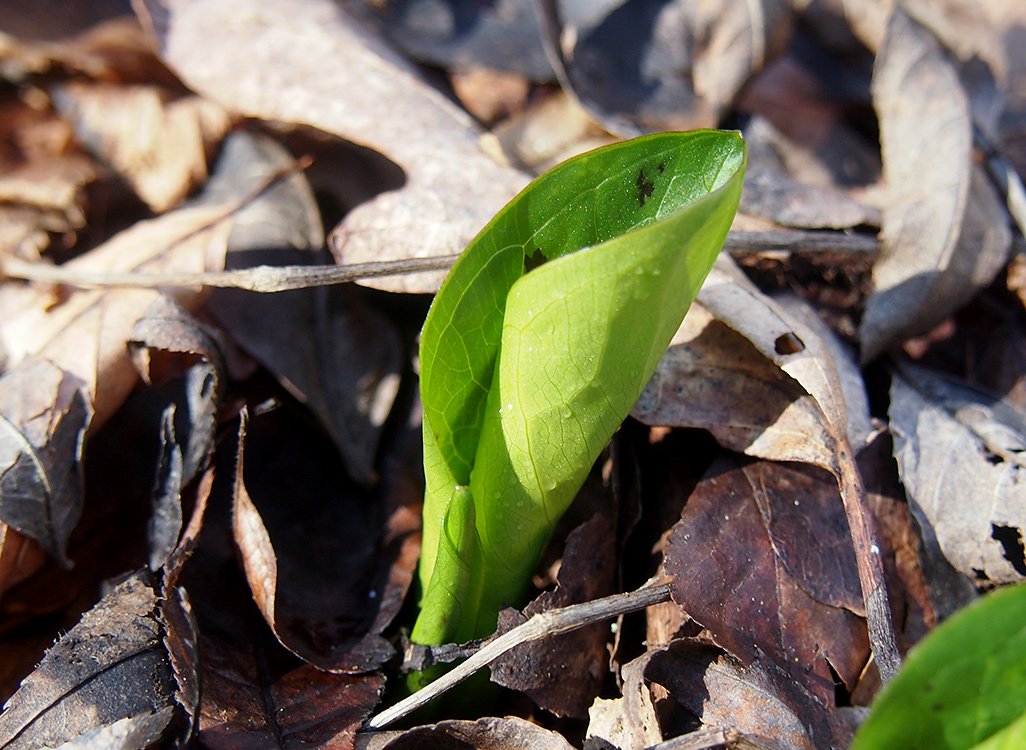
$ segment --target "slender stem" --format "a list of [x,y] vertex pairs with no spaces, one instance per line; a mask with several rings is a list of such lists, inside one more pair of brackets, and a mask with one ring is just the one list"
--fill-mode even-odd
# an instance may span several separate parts
[[465,661],[423,689],[369,719],[366,725],[368,729],[380,729],[406,716],[466,679],[479,669],[490,664],[520,644],[566,633],[594,623],[599,622],[670,600],[670,585],[666,583],[644,587],[629,593],[619,594],[583,603],[546,611],[535,615],[525,623],[489,641]]
[[846,438],[841,438],[836,453],[837,470],[836,474],[855,552],[858,572],[865,605],[870,644],[882,681],[886,683],[896,674],[901,664],[891,613],[881,552],[873,526],[873,516],[866,502],[866,495],[861,476]]
[[[312,287],[347,283],[362,279],[448,269],[459,255],[446,255],[345,265],[323,265],[257,266],[243,269],[192,273],[107,272],[83,270],[26,261],[11,257],[0,259],[0,270],[5,277],[82,287],[219,287],[236,288],[259,293],[274,293]],[[783,230],[760,232],[735,232],[728,236],[725,247],[731,254],[742,255],[777,252],[806,254],[831,253],[862,255],[875,253],[879,244],[874,237],[827,231]]]

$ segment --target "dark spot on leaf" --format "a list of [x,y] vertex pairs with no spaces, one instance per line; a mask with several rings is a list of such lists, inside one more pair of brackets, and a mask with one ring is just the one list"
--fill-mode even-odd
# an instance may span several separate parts
[[666,166],[665,162],[660,162],[657,168],[658,172],[661,174],[665,172]]
[[524,266],[525,268],[525,273],[533,270],[547,261],[541,249],[536,247],[531,254],[525,254]]
[[774,343],[774,347],[777,354],[782,355],[788,355],[798,353],[804,350],[805,346],[802,340],[794,333],[789,331],[776,339]]
[[637,194],[639,206],[644,206],[646,199],[652,195],[654,190],[654,183],[645,176],[644,170],[640,170],[636,180]]
[[1020,575],[1026,576],[1026,548],[1023,543],[1022,532],[1018,527],[991,524],[992,531],[991,537],[1002,545],[1004,557]]

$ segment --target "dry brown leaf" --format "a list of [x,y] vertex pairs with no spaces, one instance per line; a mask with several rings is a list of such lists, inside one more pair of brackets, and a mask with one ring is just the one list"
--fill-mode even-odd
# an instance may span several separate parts
[[437,750],[460,750],[466,748],[475,748],[479,750],[574,750],[561,734],[541,727],[524,719],[513,717],[486,717],[475,721],[463,720],[449,720],[430,725],[417,727],[401,732],[384,732],[367,735],[356,746],[361,750],[420,750],[425,747]]
[[804,305],[772,302],[747,281],[728,257],[721,255],[696,299],[717,318],[747,337],[757,349],[801,385],[815,400],[831,433],[831,465],[826,467],[836,478],[849,522],[863,593],[874,656],[885,679],[889,679],[900,666],[880,552],[861,480],[854,458],[867,439],[868,427],[866,401],[860,374],[812,311]]
[[998,34],[999,26],[990,22],[992,0],[859,0],[840,0],[843,12],[855,35],[870,49],[878,53],[884,47],[889,24],[893,23],[893,16],[899,12],[909,14],[926,26],[962,61],[969,61],[975,57],[985,62],[999,81],[1005,81],[1007,65]]
[[610,746],[622,750],[641,750],[657,744],[664,739],[660,726],[654,700],[649,686],[644,679],[644,671],[653,652],[648,652],[622,666],[621,672],[621,689],[622,697],[614,699],[597,698],[589,710],[589,723],[584,746],[586,750],[601,750]]
[[995,585],[1023,580],[1026,575],[1023,542],[1026,532],[1026,482],[1021,481],[1026,468],[1026,417],[1008,405],[922,369],[904,365],[892,381],[890,417],[901,478],[907,492],[911,508],[921,530],[927,555],[937,548],[958,571],[980,583]]
[[706,309],[696,304],[688,314],[631,413],[633,417],[648,425],[702,428],[708,430],[725,447],[756,457],[782,461],[801,461],[829,468],[834,462],[832,432],[814,398],[796,381],[758,351],[748,339],[712,317]]
[[597,124],[574,98],[563,92],[557,92],[538,101],[522,113],[503,122],[493,131],[506,155],[514,162],[535,173],[539,173],[578,153],[610,142],[614,139]]
[[810,467],[764,462],[723,461],[714,465],[696,488],[669,538],[664,565],[673,578],[673,598],[689,616],[708,629],[715,642],[749,663],[768,658],[828,706],[834,702],[833,674],[837,674],[848,688],[853,688],[869,657],[859,580],[847,525],[836,485],[828,474]]
[[450,70],[450,77],[455,94],[466,109],[480,121],[486,125],[491,125],[524,109],[530,92],[530,83],[527,78],[520,74],[495,70],[485,67],[472,67],[464,70]]
[[932,33],[899,9],[894,12],[874,69],[873,98],[880,122],[884,167],[889,193],[883,216],[881,253],[873,269],[874,292],[868,299],[860,333],[863,360],[869,360],[909,336],[925,333],[987,285],[1005,264],[1011,239],[1004,207],[982,171],[971,161],[972,139],[969,103],[955,68]]
[[233,532],[253,598],[278,641],[297,656],[323,670],[348,673],[373,672],[393,655],[394,648],[381,634],[397,614],[412,578],[419,549],[419,519],[405,506],[388,513],[385,502],[374,502],[345,477],[332,445],[304,419],[283,407],[253,418],[246,429],[245,446],[241,442],[234,489]]
[[[332,0],[285,0],[270,4],[252,0],[166,2],[145,0],[146,20],[155,30],[165,59],[191,87],[241,114],[267,119],[309,125],[379,151],[405,169],[408,181],[402,190],[385,193],[351,211],[335,232],[332,243],[338,257],[348,263],[453,254],[459,251],[526,182],[527,177],[490,159],[479,145],[480,132],[468,115],[423,82],[411,65],[395,55]],[[436,290],[444,274],[433,272],[369,280],[368,285],[390,290],[427,292]]]
[[170,100],[165,90],[151,85],[130,86],[73,82],[57,87],[53,94],[54,104],[60,113],[72,123],[77,137],[98,158],[108,164],[130,184],[141,199],[156,213],[162,213],[177,205],[191,192],[206,180],[208,159],[215,151],[231,124],[228,114],[215,103],[194,96]]
[[715,116],[714,124],[718,122],[744,84],[785,48],[790,38],[792,20],[790,4],[783,0],[759,0],[755,2],[736,2],[732,0],[717,0],[700,4],[695,38],[698,42],[694,64],[694,78],[695,90]]
[[837,437],[845,437],[856,451],[865,444],[871,429],[868,416],[868,407],[860,373],[848,354],[810,308],[794,298],[785,296],[772,298],[759,291],[727,256],[721,256],[698,294],[697,303],[715,318],[744,336],[766,358],[798,383],[814,400]]
[[[360,290],[344,284],[265,295],[227,289],[213,289],[205,306],[234,341],[266,367],[287,391],[309,407],[312,414],[325,426],[343,457],[351,477],[370,486],[376,477],[374,466],[378,442],[398,389],[404,349],[394,324],[375,307],[364,303]],[[270,190],[239,213],[238,222],[229,239],[227,264],[231,269],[258,265],[314,265],[325,260],[323,226],[314,193],[302,174],[295,176]],[[287,151],[271,139],[240,131],[226,139],[218,164],[219,172],[234,172],[249,178],[272,175],[292,163]]]
[[68,14],[65,18],[77,19],[64,29],[64,33],[71,32],[77,35],[63,38],[53,16],[47,15],[37,24],[37,31],[43,31],[40,41],[34,41],[39,35],[29,35],[25,40],[0,31],[0,62],[12,78],[44,74],[59,67],[94,79],[124,81],[132,78],[173,83],[172,79],[154,58],[152,45],[135,19],[125,15],[91,24],[99,18],[85,18],[93,8],[76,5],[75,10],[86,10],[77,14],[66,8],[60,9]]
[[645,678],[667,689],[668,697],[661,707],[669,711],[669,704],[677,704],[690,714],[698,717],[703,726],[733,728],[765,750],[810,750],[844,745],[836,742],[826,708],[811,695],[773,669],[759,664],[744,666],[733,657],[707,645],[684,641],[677,641],[653,655],[645,671]]
[[176,683],[163,640],[166,624],[162,620],[160,600],[144,576],[135,575],[116,587],[49,651],[41,663],[6,704],[0,718],[0,743],[6,750],[28,750],[41,747],[53,747],[90,732],[96,732],[122,719],[149,716],[167,709],[159,726],[147,726],[149,743],[159,738],[167,729],[176,706]]
[[[40,291],[31,307],[0,325],[0,341],[13,365],[30,354],[45,357],[83,382],[92,399],[96,414],[94,426],[100,426],[119,405],[138,380],[126,347],[134,324],[161,292],[143,289],[117,289],[102,291],[81,290],[72,292],[55,304],[50,291]],[[84,271],[177,271],[186,273],[221,268],[228,236],[233,222],[223,206],[199,206],[183,209],[149,221],[140,222],[89,253],[65,264],[65,268]],[[203,298],[199,289],[175,288],[171,295],[188,310]]]
[[80,460],[83,441],[93,415],[91,404],[81,379],[45,359],[33,357],[25,360],[0,378],[0,526],[10,526],[33,539],[49,554],[66,565],[71,564],[66,555],[68,539],[81,514],[83,495]]
[[[33,228],[48,232],[68,232],[81,229],[85,222],[83,188],[97,177],[97,167],[85,157],[74,155],[66,155],[36,160],[0,175],[0,200],[8,212],[18,208],[34,217]],[[4,237],[0,239],[0,249],[8,252],[18,248]]]

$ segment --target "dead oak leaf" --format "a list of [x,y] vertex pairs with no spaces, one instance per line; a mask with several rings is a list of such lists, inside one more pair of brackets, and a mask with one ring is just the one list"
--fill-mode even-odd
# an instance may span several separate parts
[[664,565],[673,577],[673,598],[692,618],[707,628],[718,644],[749,662],[768,657],[827,705],[834,700],[833,674],[837,673],[848,687],[853,687],[868,658],[868,643],[855,560],[842,507],[838,501],[836,484],[821,472],[811,467],[764,462],[744,463],[724,460],[713,466],[691,496],[669,538]]

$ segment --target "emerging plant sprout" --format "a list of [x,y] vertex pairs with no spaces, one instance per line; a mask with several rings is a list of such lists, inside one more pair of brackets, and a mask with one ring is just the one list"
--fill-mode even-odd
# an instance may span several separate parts
[[495,216],[459,257],[434,300],[423,329],[420,352],[426,486],[420,578],[422,601],[412,640],[427,644],[467,641],[493,632],[500,606],[518,603],[554,526],[574,498],[606,442],[636,402],[721,249],[740,200],[746,156],[744,142],[737,132],[698,131],[650,135],[603,148],[566,161],[535,180]]

